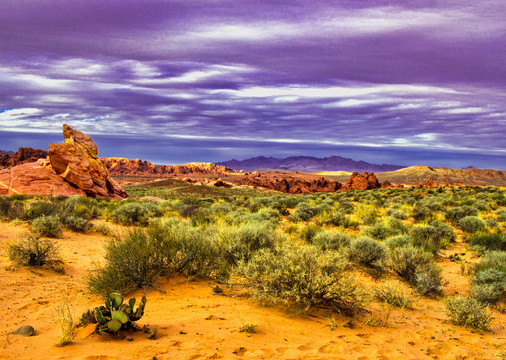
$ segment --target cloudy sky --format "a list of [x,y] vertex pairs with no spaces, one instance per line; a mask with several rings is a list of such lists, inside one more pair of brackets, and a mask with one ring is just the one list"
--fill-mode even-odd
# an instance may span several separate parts
[[471,165],[506,170],[506,2],[502,0],[360,0],[60,0],[0,0],[0,150],[15,150],[20,146],[47,148],[49,141],[60,141],[63,122],[92,136],[99,146],[101,156],[123,156],[167,164],[249,158],[260,155],[282,157],[293,155],[331,156],[339,155],[377,163],[463,167]]

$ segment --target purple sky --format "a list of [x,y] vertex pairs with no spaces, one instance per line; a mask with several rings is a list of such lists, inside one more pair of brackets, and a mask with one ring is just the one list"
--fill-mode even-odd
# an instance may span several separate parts
[[216,161],[264,155],[276,156],[305,155],[321,156],[339,155],[377,163],[462,167],[470,165],[506,169],[506,2],[502,0],[417,1],[221,0],[0,0],[0,150],[14,150],[21,146],[47,147],[47,141],[60,141],[64,122],[92,136],[100,147],[100,156],[122,156],[169,164],[193,161]]

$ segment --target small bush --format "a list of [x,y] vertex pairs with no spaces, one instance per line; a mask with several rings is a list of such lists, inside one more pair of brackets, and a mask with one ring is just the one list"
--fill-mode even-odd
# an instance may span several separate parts
[[411,300],[409,294],[404,291],[397,285],[390,283],[386,283],[380,286],[379,286],[374,289],[374,298],[379,301],[386,303],[394,307],[405,308],[410,307]]
[[67,215],[62,217],[62,224],[71,231],[83,233],[87,231],[91,228],[92,225],[88,219],[74,215]]
[[24,214],[23,218],[26,220],[33,220],[43,216],[49,216],[57,214],[60,211],[57,205],[53,203],[45,201],[36,201],[31,203],[30,203]]
[[218,235],[221,239],[224,249],[226,259],[231,265],[235,265],[241,261],[248,261],[254,254],[257,251],[264,248],[273,248],[277,241],[277,237],[274,233],[271,227],[266,224],[248,223],[250,224],[242,224],[238,226],[227,227],[218,232]]
[[241,263],[236,273],[243,276],[246,286],[250,287],[257,298],[265,302],[278,303],[306,308],[313,306],[329,306],[336,310],[350,313],[356,311],[363,303],[363,293],[360,286],[348,276],[345,270],[347,264],[338,253],[331,251],[323,252],[312,246],[299,246],[289,243],[274,249],[263,249],[253,256],[248,263]]
[[408,217],[408,215],[401,211],[396,209],[388,209],[387,212],[388,215],[394,218],[401,220],[406,220]]
[[484,222],[482,220],[475,216],[466,216],[459,221],[458,226],[460,229],[466,233],[471,234],[484,230],[486,226]]
[[329,230],[323,230],[316,234],[312,240],[313,244],[318,247],[325,251],[328,250],[339,250],[345,248],[349,246],[351,241],[351,236],[341,231]]
[[389,254],[389,267],[413,286],[413,287],[419,294],[424,295],[431,293],[438,293],[442,284],[441,269],[435,263],[431,254],[417,247],[409,245],[403,247],[391,248]]
[[478,234],[474,235],[469,239],[469,243],[474,246],[479,246],[484,248],[488,250],[497,250],[506,251],[506,236],[502,233],[496,232],[498,233],[490,233]]
[[475,299],[459,296],[455,298],[447,300],[445,306],[446,313],[452,323],[458,325],[470,326],[479,330],[484,330],[488,329],[493,319],[492,315],[485,313],[486,306]]
[[154,218],[159,217],[162,215],[161,211],[157,205],[153,203],[147,202],[140,203],[136,202],[127,202],[115,209],[111,215],[112,221],[123,225],[148,225],[150,220]]
[[489,251],[484,254],[480,261],[476,266],[476,272],[478,272],[489,269],[494,269],[506,273],[506,252],[502,251]]
[[301,229],[300,236],[302,239],[309,243],[311,243],[314,237],[321,231],[321,227],[314,224],[308,224]]
[[[28,233],[24,239],[17,243],[10,244],[8,247],[8,258],[16,264],[16,265],[40,267],[44,265],[48,265],[51,267],[55,267],[61,263],[57,247],[50,240],[42,240],[38,237]],[[62,270],[57,268],[56,268],[56,270]]]
[[384,241],[385,246],[390,250],[397,248],[406,246],[410,245],[412,240],[410,236],[408,235],[397,235],[399,236],[394,236],[389,238]]
[[302,202],[298,204],[294,213],[291,217],[292,221],[296,222],[301,221],[306,221],[310,219],[318,213],[318,209],[310,206],[307,202]]
[[32,230],[35,235],[39,237],[58,238],[62,238],[62,225],[59,217],[55,216],[41,216],[32,221]]
[[502,208],[496,211],[496,220],[499,222],[506,222],[506,208]]
[[75,312],[74,306],[70,303],[68,299],[66,299],[61,303],[56,306],[56,312],[58,323],[60,330],[60,338],[57,344],[58,347],[62,347],[67,345],[71,343],[77,334],[76,324],[74,320]]
[[435,226],[430,225],[428,226],[418,226],[413,228],[410,233],[413,245],[424,249],[435,254],[442,248],[446,247],[450,241],[450,240],[455,238],[450,235],[454,234],[452,230],[450,233],[451,227],[449,230],[442,224],[439,223]]
[[366,237],[363,237],[352,240],[350,245],[349,252],[350,259],[367,266],[379,265],[385,260],[387,252],[386,251],[386,247],[381,243],[375,240]]

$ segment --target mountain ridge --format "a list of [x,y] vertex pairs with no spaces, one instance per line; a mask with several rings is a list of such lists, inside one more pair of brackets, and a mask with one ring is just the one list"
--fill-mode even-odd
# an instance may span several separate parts
[[329,157],[321,158],[310,156],[292,156],[284,158],[279,158],[260,156],[242,160],[238,160],[234,159],[221,162],[216,162],[217,165],[225,166],[233,169],[240,170],[253,171],[261,168],[268,169],[276,169],[290,171],[309,172],[328,171],[367,172],[385,172],[399,170],[406,166],[387,164],[375,164],[366,162],[361,160],[357,161],[352,159],[334,155]]

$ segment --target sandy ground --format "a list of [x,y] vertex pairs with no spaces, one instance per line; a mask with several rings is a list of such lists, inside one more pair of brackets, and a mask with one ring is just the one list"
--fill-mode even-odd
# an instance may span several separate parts
[[[102,300],[85,292],[84,275],[101,259],[103,246],[108,237],[93,233],[83,235],[65,232],[63,239],[57,240],[65,265],[66,274],[62,275],[48,270],[13,269],[6,255],[5,244],[26,232],[26,225],[0,223],[0,308],[0,359],[84,359],[88,360],[131,359],[349,359],[494,359],[500,351],[506,352],[506,315],[495,311],[492,332],[478,332],[447,323],[440,299],[416,299],[413,309],[392,310],[386,324],[388,310],[376,302],[366,306],[369,311],[352,319],[318,310],[308,314],[295,314],[278,307],[263,307],[248,298],[238,296],[238,292],[221,285],[226,296],[213,294],[212,288],[215,284],[208,281],[189,281],[182,277],[160,280],[157,289],[149,290],[145,316],[137,323],[159,328],[156,340],[148,340],[143,333],[125,334],[134,337],[132,342],[91,334],[93,327],[81,328],[72,344],[62,348],[55,346],[60,336],[54,307],[68,296],[74,299],[77,318],[87,309],[103,304]],[[460,264],[441,258],[447,285],[445,295],[466,294],[469,278],[461,273]],[[32,325],[36,331],[35,336],[6,335],[22,325]],[[466,253],[463,244],[454,244],[445,254]],[[238,331],[244,324],[255,324],[257,332],[252,334]],[[138,300],[141,295],[139,291],[134,294]]]

